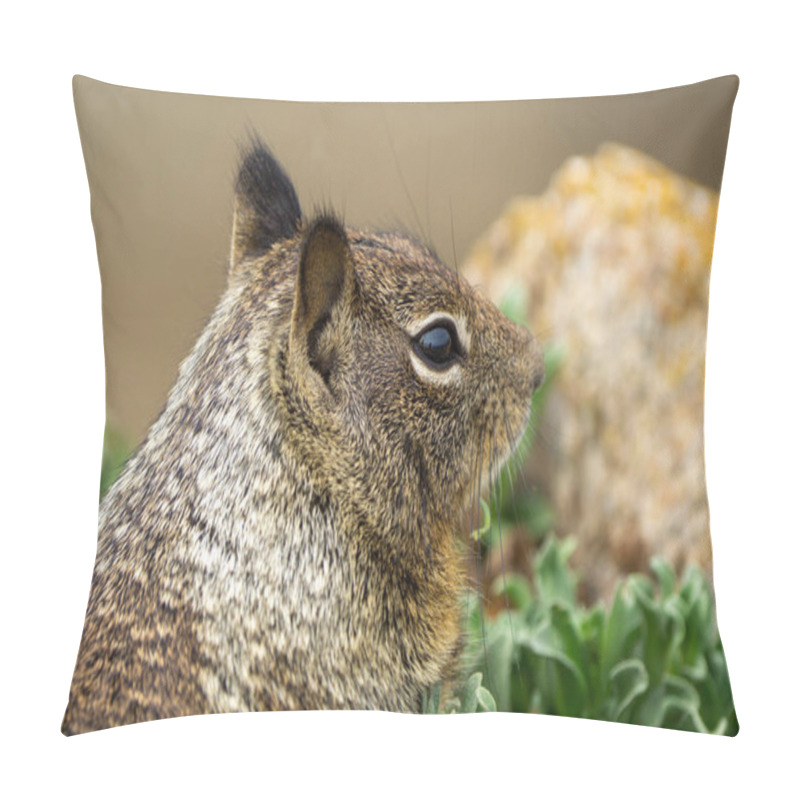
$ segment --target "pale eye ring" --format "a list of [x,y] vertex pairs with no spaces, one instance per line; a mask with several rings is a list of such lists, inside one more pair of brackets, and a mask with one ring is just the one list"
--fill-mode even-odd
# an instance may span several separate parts
[[430,367],[437,370],[444,370],[448,368],[463,356],[463,350],[455,328],[449,320],[436,320],[413,338],[413,347],[416,354]]

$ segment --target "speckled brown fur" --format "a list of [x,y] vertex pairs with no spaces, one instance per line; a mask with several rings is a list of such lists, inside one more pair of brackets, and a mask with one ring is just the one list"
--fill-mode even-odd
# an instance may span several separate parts
[[[542,352],[527,332],[512,324],[423,246],[406,236],[347,231],[329,214],[303,221],[291,184],[266,150],[256,144],[243,162],[238,183],[229,286],[192,353],[183,364],[164,411],[101,505],[98,550],[84,630],[62,730],[69,734],[169,716],[239,710],[355,708],[419,711],[422,691],[454,674],[460,639],[460,595],[464,583],[456,526],[481,477],[507,457],[525,426],[532,393],[543,378]],[[467,333],[468,347],[443,377],[421,365],[413,346],[419,323],[432,314],[451,314]]]

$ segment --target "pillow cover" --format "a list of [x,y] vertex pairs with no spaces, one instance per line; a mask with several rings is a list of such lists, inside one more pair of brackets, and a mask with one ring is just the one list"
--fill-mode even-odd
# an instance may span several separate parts
[[75,77],[75,103],[90,187],[103,293],[108,408],[98,546],[87,615],[63,727],[67,734],[184,714],[269,709],[367,708],[434,713],[483,710],[539,712],[736,735],[738,729],[710,585],[711,552],[703,460],[703,383],[710,261],[736,77],[637,95],[562,100],[437,104],[314,104],[181,95],[125,88]]

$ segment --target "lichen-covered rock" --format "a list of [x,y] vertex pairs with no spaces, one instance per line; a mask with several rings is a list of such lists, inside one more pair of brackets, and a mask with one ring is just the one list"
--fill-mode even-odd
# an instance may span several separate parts
[[564,358],[543,412],[532,470],[554,504],[558,529],[579,538],[574,563],[586,580],[586,599],[611,595],[618,579],[629,572],[646,569],[651,555],[662,555],[680,570],[689,561],[709,570],[711,550],[704,470],[703,439],[704,372],[709,280],[718,195],[676,174],[643,154],[620,145],[606,144],[592,157],[573,157],[556,174],[542,196],[515,199],[473,249],[463,272],[500,304],[512,297],[524,300],[526,320],[537,337],[560,348]]

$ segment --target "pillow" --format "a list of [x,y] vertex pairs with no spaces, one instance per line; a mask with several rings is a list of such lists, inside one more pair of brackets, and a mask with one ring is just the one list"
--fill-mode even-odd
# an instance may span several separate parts
[[75,77],[74,91],[102,277],[107,406],[98,548],[88,608],[62,731],[71,734],[164,717],[225,711],[344,708],[440,713],[500,710],[545,713],[734,735],[739,729],[714,611],[703,455],[703,383],[709,276],[718,200],[737,77],[637,95],[563,100],[436,104],[287,103],[142,91]]

